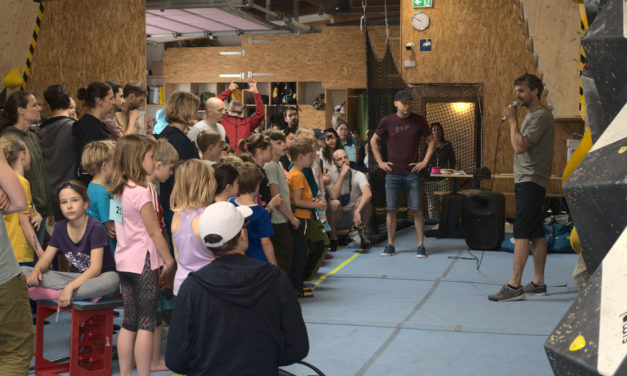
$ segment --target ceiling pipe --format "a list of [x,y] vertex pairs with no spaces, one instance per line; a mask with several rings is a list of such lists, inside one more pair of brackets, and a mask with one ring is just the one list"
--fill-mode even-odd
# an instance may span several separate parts
[[246,2],[243,7],[249,9],[254,9],[263,13],[270,17],[268,18],[273,21],[284,21],[285,25],[295,31],[302,33],[309,33],[313,32],[313,28],[309,25],[303,24],[293,17],[288,17],[284,15],[263,7],[256,4],[251,1]]

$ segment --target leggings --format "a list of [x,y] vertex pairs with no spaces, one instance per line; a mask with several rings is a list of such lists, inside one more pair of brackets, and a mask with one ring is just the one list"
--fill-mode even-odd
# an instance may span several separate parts
[[[112,271],[102,273],[98,276],[90,279],[85,282],[77,289],[73,291],[72,299],[77,300],[84,300],[108,295],[113,293],[119,289],[119,284],[120,280],[117,272]],[[38,287],[54,290],[63,290],[68,283],[79,277],[83,273],[63,272],[49,270],[42,274],[42,279]],[[21,266],[22,272],[26,275],[30,274],[33,268],[29,266]]]
[[159,269],[151,270],[149,254],[147,253],[143,270],[141,274],[126,272],[119,272],[120,276],[122,288],[122,294],[124,310],[124,318],[122,327],[129,331],[146,330],[153,332],[156,325],[157,317],[157,308],[160,297],[159,280]]

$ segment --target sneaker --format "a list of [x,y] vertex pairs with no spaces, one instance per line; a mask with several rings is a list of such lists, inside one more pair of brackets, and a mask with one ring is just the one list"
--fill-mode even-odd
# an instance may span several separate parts
[[314,296],[312,291],[311,290],[307,291],[303,289],[299,289],[301,290],[296,290],[296,297],[299,298],[313,298]]
[[532,282],[528,283],[523,289],[526,294],[534,295],[539,296],[547,296],[547,291],[546,284],[539,286]]
[[338,243],[337,239],[331,239],[330,242],[329,251],[331,252],[335,252],[337,251]]
[[425,245],[421,245],[417,247],[416,256],[416,258],[426,258],[427,256],[426,250],[424,246]]
[[504,302],[520,300],[524,299],[525,295],[525,292],[522,285],[515,289],[513,289],[506,284],[505,284],[498,293],[494,294],[488,296],[489,300],[494,301],[499,301]]
[[387,244],[384,249],[384,250],[381,254],[381,256],[393,256],[395,253],[395,247],[392,245],[391,244]]
[[369,240],[364,233],[363,229],[360,227],[356,229],[349,232],[349,236],[353,242],[363,249],[369,249],[371,245]]
[[360,240],[360,247],[365,250],[369,249],[371,246],[370,240],[369,240],[364,231],[361,227],[358,231],[358,233]]
[[328,253],[327,253],[325,257],[325,259],[333,259],[334,257],[332,254]]

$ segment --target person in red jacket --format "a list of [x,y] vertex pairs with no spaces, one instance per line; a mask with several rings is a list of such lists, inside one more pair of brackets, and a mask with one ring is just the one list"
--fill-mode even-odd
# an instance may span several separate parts
[[[243,118],[244,105],[239,100],[233,100],[229,103],[228,114],[225,114],[220,124],[224,127],[229,143],[230,147],[238,153],[243,153],[237,145],[240,139],[248,139],[250,133],[256,129],[263,121],[265,114],[264,106],[260,94],[257,89],[257,82],[252,80],[248,82],[249,87],[247,90],[253,93],[255,104],[255,113],[248,118]],[[240,88],[235,82],[231,82],[228,88],[217,97],[222,100],[228,99],[232,92]]]

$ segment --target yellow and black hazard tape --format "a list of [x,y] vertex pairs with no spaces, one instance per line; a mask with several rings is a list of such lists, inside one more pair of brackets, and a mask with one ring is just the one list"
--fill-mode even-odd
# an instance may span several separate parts
[[30,74],[30,70],[35,49],[41,24],[43,12],[45,6],[43,1],[41,1],[38,11],[35,25],[31,40],[27,57],[26,65],[24,69],[23,75],[23,79],[21,85],[22,90],[25,90],[27,81]]
[[[586,114],[586,106],[582,83],[581,77],[587,60],[586,54],[582,44],[580,41],[580,61],[579,68],[580,72],[579,91],[579,115],[585,118]],[[579,6],[581,19],[580,30],[581,38],[583,38],[584,32],[589,28],[586,12],[585,6],[582,2]]]

